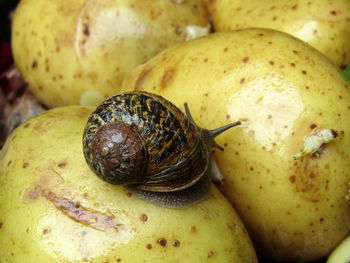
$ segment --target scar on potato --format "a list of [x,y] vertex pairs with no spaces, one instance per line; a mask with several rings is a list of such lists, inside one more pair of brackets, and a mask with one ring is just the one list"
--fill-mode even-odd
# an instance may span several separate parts
[[85,207],[81,206],[79,202],[75,202],[64,197],[60,197],[51,191],[43,190],[42,194],[46,199],[53,203],[54,206],[61,211],[66,215],[73,220],[86,226],[92,227],[92,228],[103,231],[114,230],[118,232],[122,229],[124,225],[117,222],[116,221],[115,215],[111,214],[105,214]]
[[152,70],[148,69],[143,71],[139,74],[139,75],[135,83],[134,89],[135,91],[139,91],[142,90],[143,83],[145,78],[149,73]]
[[174,78],[176,74],[176,68],[169,68],[171,69],[167,69],[164,73],[162,77],[160,82],[160,86],[163,88],[166,88],[171,82]]

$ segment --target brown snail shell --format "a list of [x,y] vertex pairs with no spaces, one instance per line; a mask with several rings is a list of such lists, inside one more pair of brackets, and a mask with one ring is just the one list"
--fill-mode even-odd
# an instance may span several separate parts
[[239,122],[211,131],[200,128],[195,124],[185,104],[186,115],[172,103],[160,96],[145,92],[128,92],[111,97],[98,106],[88,119],[83,136],[83,149],[86,160],[90,167],[99,177],[112,184],[123,185],[130,189],[139,197],[162,206],[173,207],[184,207],[204,199],[210,194],[210,178],[208,174],[209,158],[209,152],[212,146],[217,146],[213,140],[216,135],[229,128],[240,124]]

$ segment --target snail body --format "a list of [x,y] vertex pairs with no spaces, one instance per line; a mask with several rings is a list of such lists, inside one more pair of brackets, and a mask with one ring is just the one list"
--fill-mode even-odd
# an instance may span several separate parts
[[202,129],[195,124],[185,104],[186,115],[172,103],[160,96],[145,92],[128,92],[111,97],[98,106],[88,119],[83,136],[83,149],[85,158],[92,171],[104,180],[112,184],[123,185],[132,191],[136,196],[159,205],[170,207],[185,207],[202,200],[210,195],[210,177],[208,173],[210,148],[216,145],[213,139],[217,134],[240,123],[238,122],[213,131]]

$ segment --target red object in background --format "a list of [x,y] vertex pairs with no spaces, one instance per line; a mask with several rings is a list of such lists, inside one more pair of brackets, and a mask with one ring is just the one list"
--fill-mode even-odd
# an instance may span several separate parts
[[10,102],[9,97],[16,99],[16,96],[22,95],[17,93],[25,84],[23,80],[15,66],[14,66],[10,43],[2,41],[0,44],[0,92],[3,97],[7,97],[7,101]]
[[7,42],[0,42],[0,74],[8,68],[10,67],[13,62],[11,51],[11,47],[9,43]]

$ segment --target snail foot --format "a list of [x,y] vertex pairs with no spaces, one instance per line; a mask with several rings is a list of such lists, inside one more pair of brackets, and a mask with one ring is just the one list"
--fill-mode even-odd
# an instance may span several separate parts
[[163,207],[180,209],[184,209],[195,204],[200,202],[210,197],[211,195],[211,180],[209,176],[205,175],[195,184],[188,188],[182,190],[171,192],[155,192],[147,191],[136,189],[131,186],[126,186],[126,188],[139,198],[145,201],[147,201],[159,206]]

